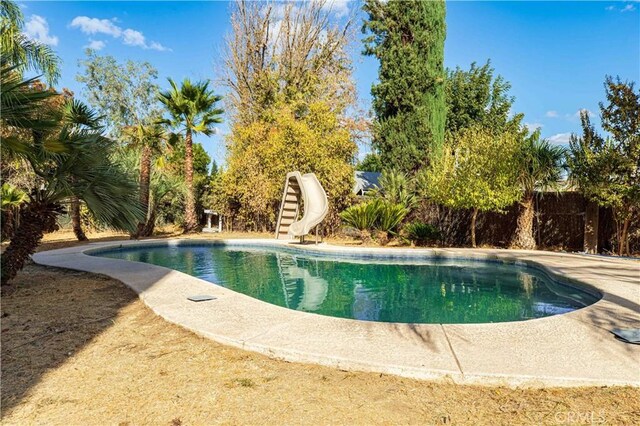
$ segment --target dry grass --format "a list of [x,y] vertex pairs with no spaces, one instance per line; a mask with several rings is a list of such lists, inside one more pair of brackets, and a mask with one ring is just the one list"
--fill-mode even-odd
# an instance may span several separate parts
[[[215,343],[164,321],[143,305],[131,291],[118,281],[92,274],[29,265],[18,277],[16,293],[2,299],[2,424],[160,424],[171,425],[212,424],[520,424],[588,424],[600,422],[603,416],[607,424],[640,424],[640,390],[631,388],[594,388],[534,390],[474,387],[412,380],[376,374],[346,372],[319,366],[283,362]],[[49,235],[43,249],[69,245],[68,235]]]

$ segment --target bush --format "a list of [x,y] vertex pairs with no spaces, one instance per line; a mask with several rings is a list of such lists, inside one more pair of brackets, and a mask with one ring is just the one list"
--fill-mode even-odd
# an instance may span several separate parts
[[372,189],[367,192],[367,196],[373,198],[380,199],[389,203],[400,204],[406,208],[411,209],[418,203],[412,188],[413,184],[413,180],[403,173],[392,169],[387,169],[382,172],[379,178],[378,184]]
[[399,225],[409,212],[409,210],[401,204],[396,204],[380,200],[376,200],[373,202],[377,204],[377,219],[374,225],[374,228],[380,231],[386,232],[389,234],[394,234]]
[[369,231],[374,229],[379,231],[394,234],[398,226],[410,211],[401,204],[395,204],[379,199],[374,199],[348,208],[339,215],[345,223],[361,231]]
[[407,224],[403,229],[403,234],[408,240],[417,245],[427,245],[425,244],[436,242],[442,238],[440,230],[433,225],[426,223],[417,221]]
[[361,231],[374,229],[373,228],[378,217],[378,207],[376,202],[373,201],[369,201],[352,206],[340,213],[341,219],[348,225]]

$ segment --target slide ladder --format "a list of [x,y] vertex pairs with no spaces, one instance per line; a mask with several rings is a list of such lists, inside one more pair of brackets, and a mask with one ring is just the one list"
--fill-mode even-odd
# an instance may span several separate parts
[[[309,173],[302,175],[298,171],[287,173],[276,229],[275,238],[278,239],[292,237],[300,237],[301,239],[306,235],[326,217],[328,210],[328,200],[325,192],[314,173]],[[302,205],[304,212],[301,218],[298,216]]]

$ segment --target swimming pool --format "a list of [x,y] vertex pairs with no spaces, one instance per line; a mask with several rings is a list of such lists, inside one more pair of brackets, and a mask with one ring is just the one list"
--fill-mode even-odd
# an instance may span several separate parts
[[294,252],[278,248],[216,245],[126,247],[93,253],[99,256],[153,264],[174,269],[272,304],[295,310],[337,317],[380,322],[456,324],[519,321],[556,315],[582,308],[596,302],[599,298],[577,288],[558,283],[536,269],[495,262],[429,258],[417,259],[349,258]]

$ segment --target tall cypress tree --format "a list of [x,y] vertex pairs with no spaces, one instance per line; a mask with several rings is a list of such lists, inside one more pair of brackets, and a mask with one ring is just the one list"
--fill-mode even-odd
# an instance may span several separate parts
[[439,150],[443,144],[446,114],[445,93],[444,44],[446,33],[444,0],[416,0],[412,1],[392,0],[385,2],[378,0],[365,0],[364,10],[369,16],[362,29],[366,33],[364,54],[374,56],[379,60],[379,83],[372,86],[373,106],[376,117],[373,146],[380,154],[383,164],[408,172],[413,172],[429,161],[429,157]]

